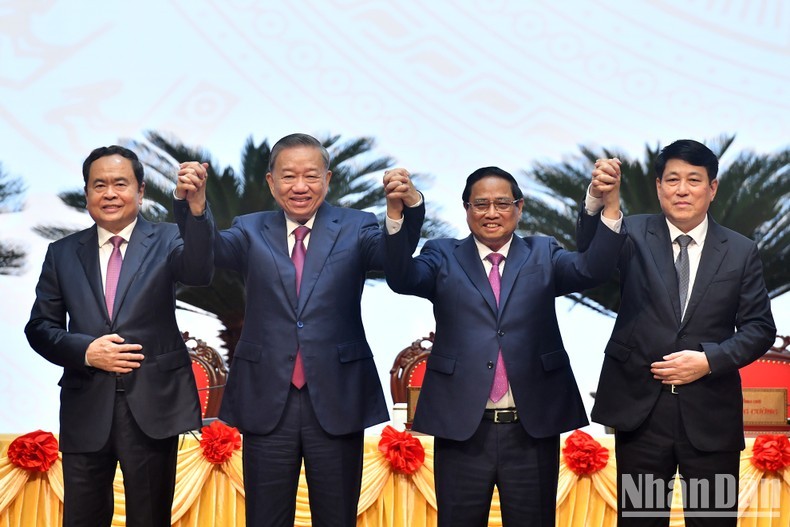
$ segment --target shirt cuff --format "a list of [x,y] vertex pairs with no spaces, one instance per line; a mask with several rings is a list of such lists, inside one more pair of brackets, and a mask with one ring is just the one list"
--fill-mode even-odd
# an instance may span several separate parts
[[[398,220],[392,219],[388,216],[386,216],[385,223],[386,229],[388,234],[391,235],[397,234],[401,229],[404,222],[404,217]],[[417,203],[411,206],[408,206],[408,208],[416,208],[422,205],[424,200],[422,193],[418,191],[420,197]]]
[[586,195],[585,200],[585,212],[589,215],[594,215],[600,212],[604,207],[603,198],[597,198],[591,195],[590,191],[591,187],[591,182],[588,186]]
[[619,218],[615,220],[605,217],[602,213],[600,217],[602,222],[602,223],[615,232],[618,233],[620,232],[623,218],[623,214],[622,211],[619,211]]
[[386,230],[388,235],[393,235],[398,233],[401,229],[404,222],[404,218],[397,220],[392,219],[387,215],[385,221]]

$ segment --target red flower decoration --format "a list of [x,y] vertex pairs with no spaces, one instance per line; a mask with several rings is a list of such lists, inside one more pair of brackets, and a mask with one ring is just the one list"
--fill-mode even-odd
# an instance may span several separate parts
[[589,475],[602,469],[607,465],[610,452],[588,434],[580,430],[576,430],[566,439],[565,444],[562,450],[566,465],[577,475]]
[[200,445],[203,450],[203,455],[210,463],[219,464],[223,463],[231,458],[233,452],[241,448],[242,444],[240,433],[235,427],[231,427],[217,420],[212,422],[209,426],[204,426],[201,430],[202,438],[201,436]]
[[790,440],[784,435],[773,435],[766,434],[756,437],[753,447],[753,451],[752,464],[759,469],[765,471],[778,471],[786,467],[790,466]]
[[42,472],[47,472],[51,466],[58,458],[58,442],[52,433],[39,430],[18,437],[8,446],[7,457],[12,463],[18,467],[29,470],[34,470]]
[[412,474],[418,470],[424,462],[425,456],[425,452],[421,442],[409,433],[405,431],[401,432],[389,425],[383,430],[381,439],[378,447],[380,452],[382,452],[389,462],[394,471],[406,474]]

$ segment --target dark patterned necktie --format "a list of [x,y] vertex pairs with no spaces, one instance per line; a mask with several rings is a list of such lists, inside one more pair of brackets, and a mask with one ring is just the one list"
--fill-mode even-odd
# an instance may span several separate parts
[[688,251],[688,246],[692,240],[692,237],[688,235],[680,235],[675,240],[680,247],[680,251],[676,260],[675,265],[678,280],[681,317],[685,309],[690,277],[689,278],[690,271]]
[[112,236],[109,240],[113,247],[112,252],[108,261],[105,280],[105,301],[108,314],[111,320],[113,316],[114,303],[121,269],[123,260],[120,249],[121,244],[125,241],[121,236]]
[[[491,388],[489,397],[492,402],[497,402],[507,393],[508,387],[507,373],[500,348],[498,355],[493,383]],[[498,253],[491,253],[485,258],[493,264],[488,276],[498,307],[499,304],[501,287],[501,280],[499,266],[505,256]]]
[[[301,225],[294,230],[295,243],[291,257],[295,267],[296,275],[296,290],[298,298],[300,287],[306,253],[306,249],[304,243],[304,239],[310,231],[308,227]],[[302,357],[300,349],[297,349],[294,368],[291,381],[294,386],[300,389],[304,386],[306,382]]]

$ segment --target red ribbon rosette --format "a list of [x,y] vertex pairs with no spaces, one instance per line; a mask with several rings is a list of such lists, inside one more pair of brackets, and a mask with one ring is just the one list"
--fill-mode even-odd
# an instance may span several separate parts
[[576,430],[567,437],[562,452],[565,462],[569,469],[579,476],[584,475],[589,475],[602,469],[607,465],[610,452],[588,434],[580,430]]
[[765,434],[757,437],[753,445],[753,455],[751,461],[754,466],[763,471],[779,471],[786,467],[790,466],[790,440],[784,435],[775,435]]
[[13,440],[8,449],[7,454],[9,461],[18,467],[28,470],[33,470],[43,472],[47,472],[55,461],[58,459],[58,442],[52,433],[38,430],[21,436]]
[[381,439],[378,446],[379,451],[383,454],[389,462],[393,471],[405,474],[413,474],[423,465],[425,457],[425,452],[421,442],[409,433],[404,431],[399,431],[389,425],[383,429]]
[[204,426],[201,430],[202,436],[200,440],[200,445],[203,451],[203,456],[210,462],[216,464],[224,463],[232,457],[233,452],[241,448],[242,444],[240,433],[235,427],[231,427],[219,421],[213,421],[210,425]]

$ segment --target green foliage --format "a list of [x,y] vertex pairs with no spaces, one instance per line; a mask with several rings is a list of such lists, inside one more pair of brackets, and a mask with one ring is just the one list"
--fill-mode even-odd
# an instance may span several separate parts
[[[250,136],[244,144],[238,172],[229,166],[223,167],[207,150],[186,146],[176,139],[150,130],[145,134],[147,141],[126,141],[123,145],[137,153],[145,168],[146,187],[142,213],[148,220],[174,222],[172,207],[172,192],[176,184],[178,165],[183,162],[198,160],[209,163],[207,195],[218,229],[228,228],[236,216],[264,210],[274,210],[278,207],[265,179],[271,151],[267,139],[257,145]],[[326,200],[333,204],[377,213],[380,221],[384,220],[385,200],[381,177],[377,173],[393,166],[394,158],[372,156],[375,140],[366,137],[343,140],[338,135],[322,140],[323,145],[330,151],[332,176]],[[202,288],[180,287],[177,291],[177,299],[217,316],[223,327],[220,336],[227,347],[230,360],[241,332],[244,317],[245,291],[243,280],[237,273],[217,268],[212,284]],[[451,231],[448,225],[434,217],[426,220],[423,230],[425,237],[446,236]],[[85,210],[85,198],[82,190],[61,193],[59,196],[64,203],[78,210]],[[35,229],[43,236],[59,236],[68,230],[53,226],[40,226]],[[415,173],[412,177],[418,187],[426,185],[430,178]],[[371,273],[369,277],[379,279],[384,276],[380,273]]]
[[[25,186],[23,182],[20,178],[13,177],[4,172],[0,163],[0,213],[15,212],[22,209],[21,199],[25,191]],[[0,241],[0,274],[5,275],[13,274],[19,271],[24,264],[26,254],[24,250],[15,244],[2,241]]]
[[[755,154],[751,150],[732,155],[729,150],[736,137],[724,135],[707,143],[720,159],[719,185],[716,197],[709,212],[715,221],[756,241],[760,250],[769,295],[773,298],[786,292],[790,287],[790,203],[790,148],[773,154]],[[616,157],[622,160],[621,207],[625,215],[660,212],[653,169],[654,160],[662,147],[658,144],[653,148],[646,146],[643,160],[632,159],[617,150],[580,148],[581,154],[559,163],[536,163],[524,173],[531,198],[526,200],[519,229],[528,234],[543,234],[553,236],[565,247],[575,251],[575,223],[579,205],[585,194],[596,159]],[[616,277],[606,284],[570,297],[589,308],[611,315],[619,309],[619,282]]]

